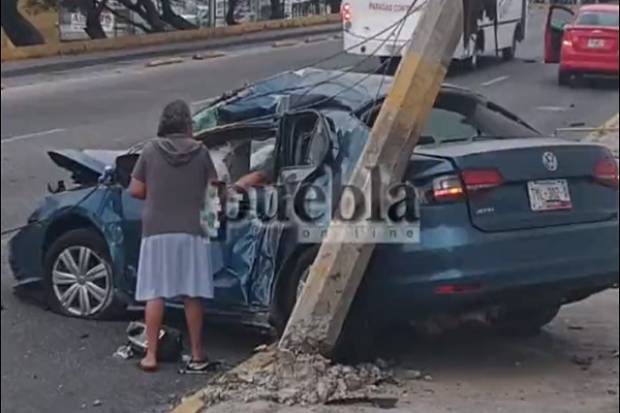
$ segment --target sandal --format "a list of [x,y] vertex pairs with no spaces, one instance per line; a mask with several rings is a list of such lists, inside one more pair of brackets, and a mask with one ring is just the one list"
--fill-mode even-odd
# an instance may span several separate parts
[[206,374],[215,371],[221,363],[216,361],[212,361],[205,359],[206,360],[199,361],[191,360],[186,363],[185,367],[179,370],[179,374]]

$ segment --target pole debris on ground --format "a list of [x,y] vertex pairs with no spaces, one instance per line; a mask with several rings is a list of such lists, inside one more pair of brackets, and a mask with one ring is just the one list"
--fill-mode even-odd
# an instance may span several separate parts
[[[371,170],[379,170],[383,187],[402,181],[406,167],[438,94],[463,31],[463,5],[461,1],[447,0],[436,0],[426,4],[423,14],[412,35],[411,41],[403,57],[390,91],[371,131],[369,140],[348,184],[370,194]],[[290,318],[280,343],[280,349],[332,355],[349,309],[366,269],[375,245],[371,243],[358,244],[346,242],[334,227],[338,225],[338,221],[332,221],[326,237],[311,268],[308,280]]]

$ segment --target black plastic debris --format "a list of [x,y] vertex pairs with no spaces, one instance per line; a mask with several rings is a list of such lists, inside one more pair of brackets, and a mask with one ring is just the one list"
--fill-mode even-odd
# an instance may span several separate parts
[[346,405],[369,404],[376,408],[387,409],[391,409],[395,407],[398,402],[398,398],[394,397],[378,396],[361,396],[357,397],[353,396],[354,397],[348,397],[336,398],[328,400],[325,404],[328,405]]

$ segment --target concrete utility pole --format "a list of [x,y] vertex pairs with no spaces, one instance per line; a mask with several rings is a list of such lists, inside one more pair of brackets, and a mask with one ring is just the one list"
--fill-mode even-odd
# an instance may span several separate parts
[[[403,57],[390,92],[371,131],[370,139],[353,173],[349,184],[361,189],[366,195],[370,193],[370,170],[377,167],[381,172],[383,186],[401,182],[409,160],[432,108],[463,30],[463,2],[459,0],[433,0],[426,2],[423,14],[413,34],[408,49]],[[355,244],[342,242],[341,234],[330,229],[338,222],[332,221],[326,241],[322,245],[311,269],[305,288],[294,309],[279,345],[282,349],[318,352],[329,357],[335,346],[350,306],[364,274],[375,244]]]

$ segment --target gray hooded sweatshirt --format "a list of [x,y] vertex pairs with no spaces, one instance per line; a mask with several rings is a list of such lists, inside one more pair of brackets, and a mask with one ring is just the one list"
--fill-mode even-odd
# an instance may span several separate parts
[[146,198],[143,212],[142,229],[142,237],[166,234],[179,233],[195,235],[204,235],[200,223],[200,212],[204,204],[205,192],[208,182],[217,179],[212,161],[206,147],[201,143],[184,135],[170,135],[162,138],[156,138],[145,146],[134,168],[132,177],[146,184]]

